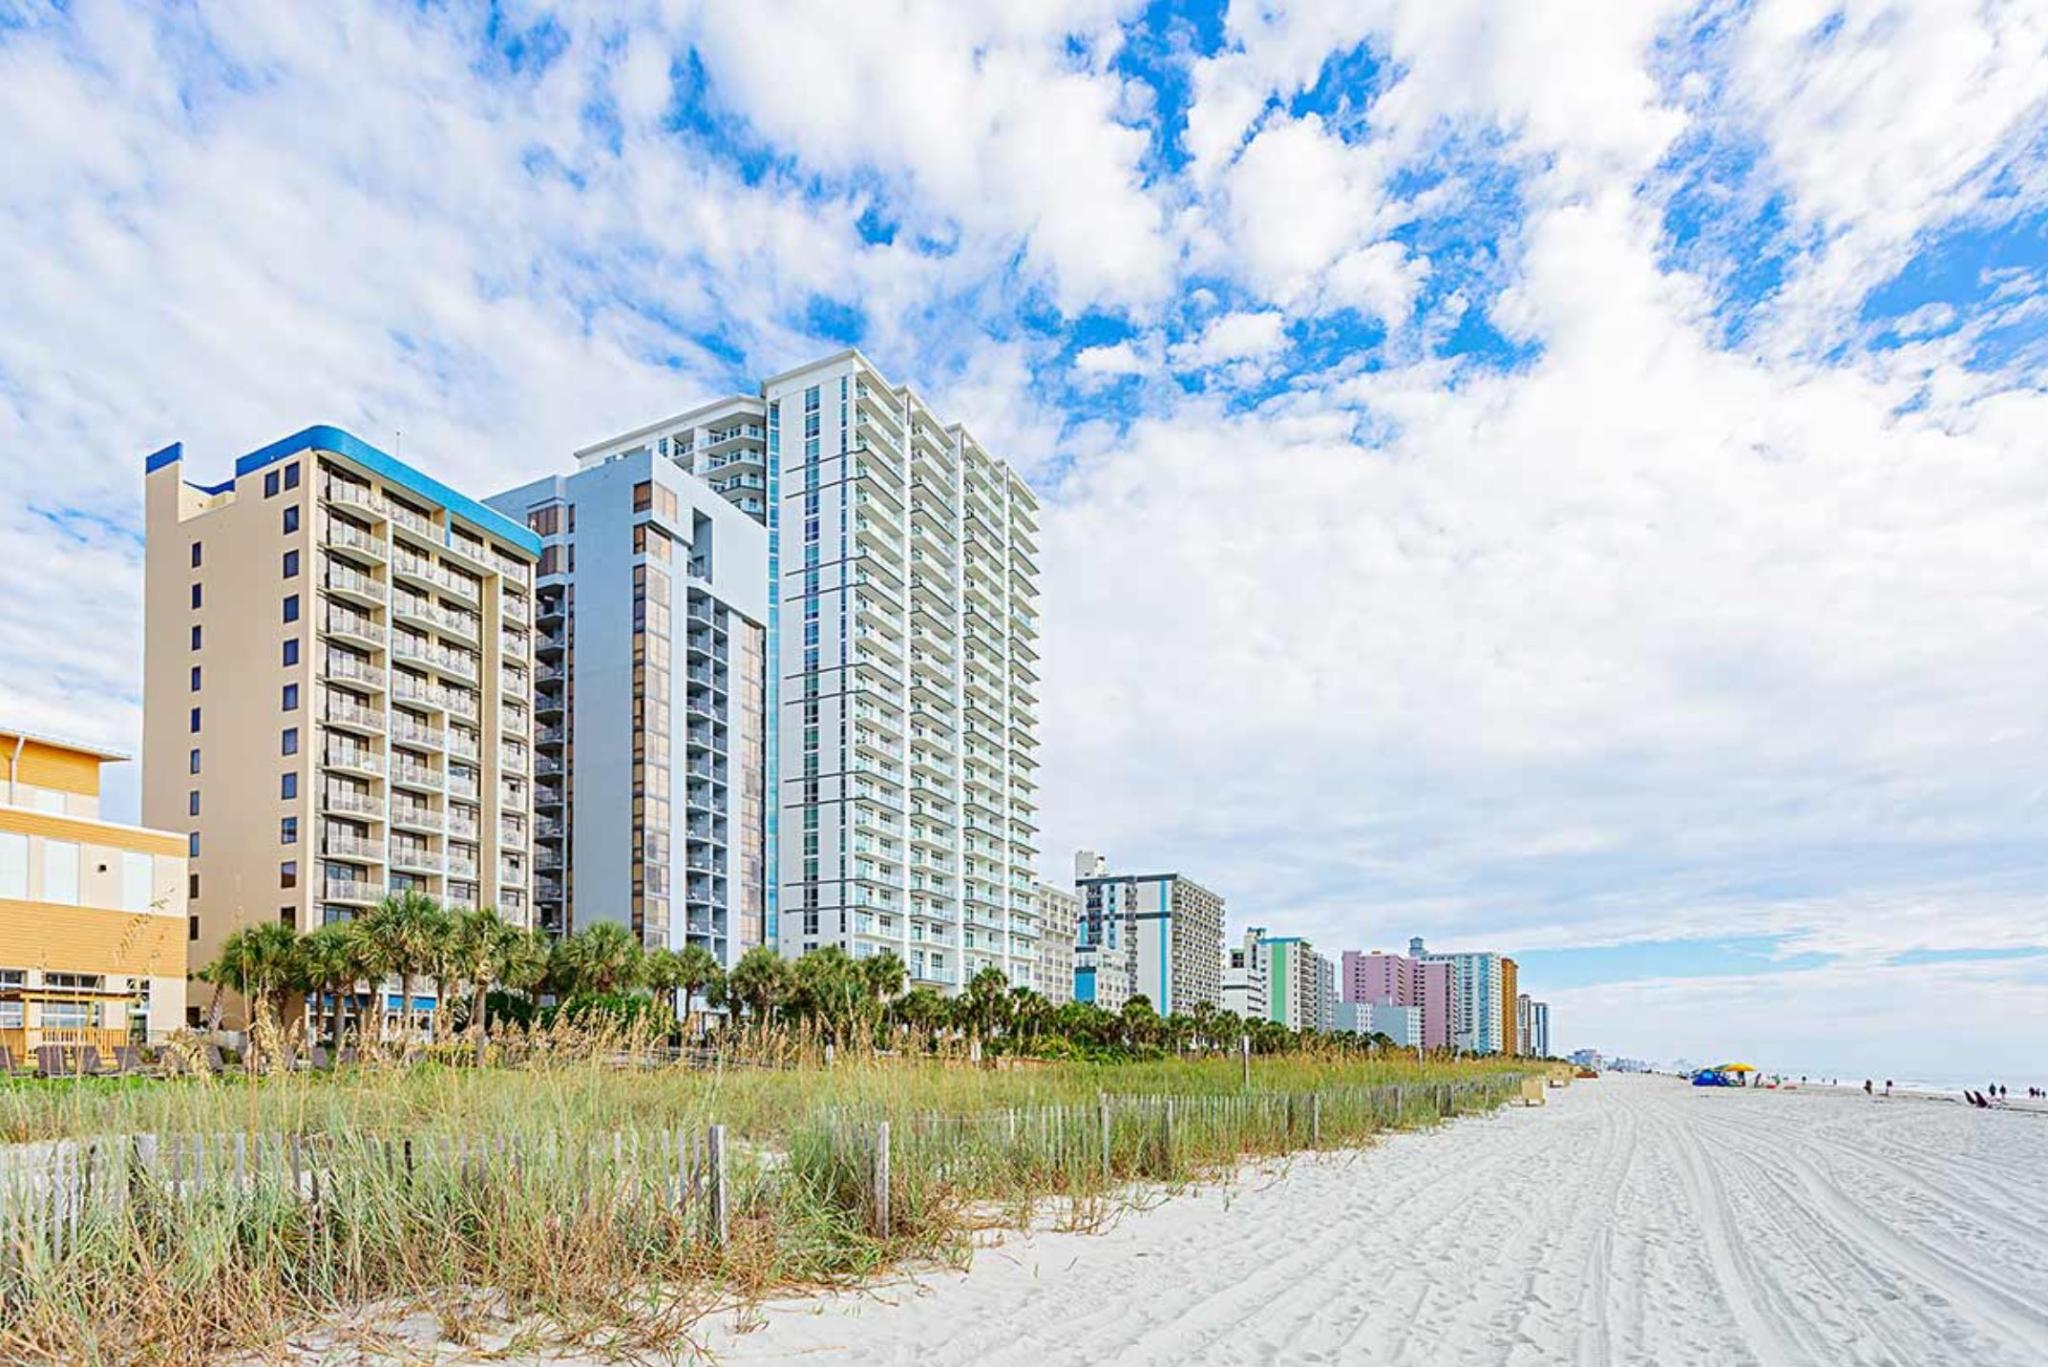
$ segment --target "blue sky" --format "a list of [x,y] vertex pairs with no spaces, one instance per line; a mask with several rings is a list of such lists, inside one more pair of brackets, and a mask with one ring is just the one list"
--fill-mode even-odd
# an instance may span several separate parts
[[621,6],[0,4],[0,476],[25,495],[1,507],[0,692],[25,722],[131,746],[138,736],[140,454],[183,439],[199,473],[314,420],[386,439],[458,486],[489,492],[562,465],[570,449],[853,342],[1028,473],[1045,498],[1046,872],[1082,843],[1127,863],[1179,867],[1225,893],[1233,916],[1343,947],[1500,947],[1555,1004],[1558,1040],[1654,1055],[1808,1055],[1838,1067],[1945,1072],[1949,1054],[2022,1062],[2048,1045],[2041,676],[2048,665],[2043,272],[2048,266],[2048,17],[2031,4],[1367,2],[1190,6],[1063,0],[1028,6],[625,3]]

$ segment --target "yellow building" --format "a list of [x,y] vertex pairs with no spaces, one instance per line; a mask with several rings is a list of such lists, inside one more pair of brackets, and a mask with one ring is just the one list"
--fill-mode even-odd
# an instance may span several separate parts
[[1518,1056],[1524,1052],[1524,1042],[1521,1037],[1518,1004],[1518,965],[1514,959],[1503,956],[1501,962],[1502,1012],[1501,1010],[1503,1052],[1510,1056]]
[[[178,445],[147,458],[143,818],[190,835],[190,970],[212,963],[231,932],[266,920],[305,930],[361,914],[391,892],[417,890],[453,909],[490,905],[519,925],[532,919],[533,572],[541,543],[531,531],[341,430],[317,425],[237,459],[231,479],[209,486],[187,481]],[[233,1030],[246,1023],[242,1004],[226,998],[221,1024]],[[396,1016],[400,1005],[387,991],[383,1011]]]
[[100,767],[128,756],[0,727],[0,762],[6,782],[0,790],[0,1039],[21,1063],[44,1044],[93,1044],[103,1049],[144,1039],[157,1042],[184,1023],[187,919],[186,838],[178,834],[100,820]]

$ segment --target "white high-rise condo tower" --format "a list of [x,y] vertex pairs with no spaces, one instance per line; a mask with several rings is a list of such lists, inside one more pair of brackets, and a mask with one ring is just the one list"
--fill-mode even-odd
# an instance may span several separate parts
[[1021,477],[985,451],[962,425],[942,423],[914,391],[889,383],[859,351],[848,350],[765,380],[758,394],[725,399],[577,453],[588,464],[615,450],[648,447],[697,474],[768,527],[770,602],[766,712],[776,733],[769,750],[767,853],[773,867],[766,936],[792,956],[833,944],[862,959],[887,949],[900,955],[913,982],[953,992],[990,966],[1016,984],[1040,986],[1040,918],[1034,895],[1037,743],[1036,499]]

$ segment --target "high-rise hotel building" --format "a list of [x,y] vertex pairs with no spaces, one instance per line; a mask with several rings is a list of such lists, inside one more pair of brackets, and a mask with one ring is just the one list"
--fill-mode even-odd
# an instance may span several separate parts
[[360,914],[389,892],[417,889],[454,908],[490,905],[514,923],[531,923],[533,855],[533,573],[541,542],[524,527],[341,430],[317,425],[238,459],[231,478],[211,486],[187,481],[176,444],[147,458],[143,815],[151,826],[188,832],[191,968],[205,966],[236,927],[273,919],[304,929]]
[[540,926],[559,936],[607,919],[626,924],[647,947],[701,946],[727,967],[766,937],[766,713],[767,540],[763,527],[650,441],[620,441],[580,456],[577,473],[539,480],[488,500],[543,538],[538,570],[537,901]]
[[954,991],[991,966],[1017,984],[1038,986],[1040,921],[1033,894],[1037,791],[1037,501],[1021,477],[986,452],[962,425],[942,423],[912,389],[889,383],[859,351],[848,350],[766,380],[757,394],[728,398],[577,453],[586,465],[642,447],[700,477],[767,528],[767,709],[775,734],[767,759],[768,938],[792,956],[833,944],[858,957],[895,950],[915,983]]

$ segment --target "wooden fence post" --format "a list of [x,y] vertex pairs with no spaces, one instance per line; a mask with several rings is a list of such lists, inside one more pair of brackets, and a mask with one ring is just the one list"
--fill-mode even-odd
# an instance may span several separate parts
[[1311,1094],[1311,1139],[1310,1148],[1315,1149],[1320,1149],[1320,1091]]
[[1112,1162],[1112,1122],[1110,1105],[1106,1097],[1099,1097],[1098,1104],[1099,1117],[1102,1140],[1102,1175],[1106,1181],[1111,1176]]
[[876,1233],[878,1237],[887,1239],[891,1232],[890,1191],[890,1126],[887,1120],[879,1122],[876,1135],[873,1178]]
[[1174,1113],[1174,1102],[1172,1096],[1167,1096],[1164,1101],[1162,1120],[1162,1158],[1165,1175],[1171,1176],[1174,1170],[1173,1145]]
[[710,1170],[712,1229],[716,1246],[723,1250],[727,1242],[728,1226],[725,1137],[725,1126],[715,1124],[710,1127],[708,1137],[708,1153]]
[[1243,1034],[1240,1039],[1242,1082],[1244,1089],[1248,1091],[1251,1085],[1250,1072],[1250,1058],[1251,1054],[1249,1034]]

